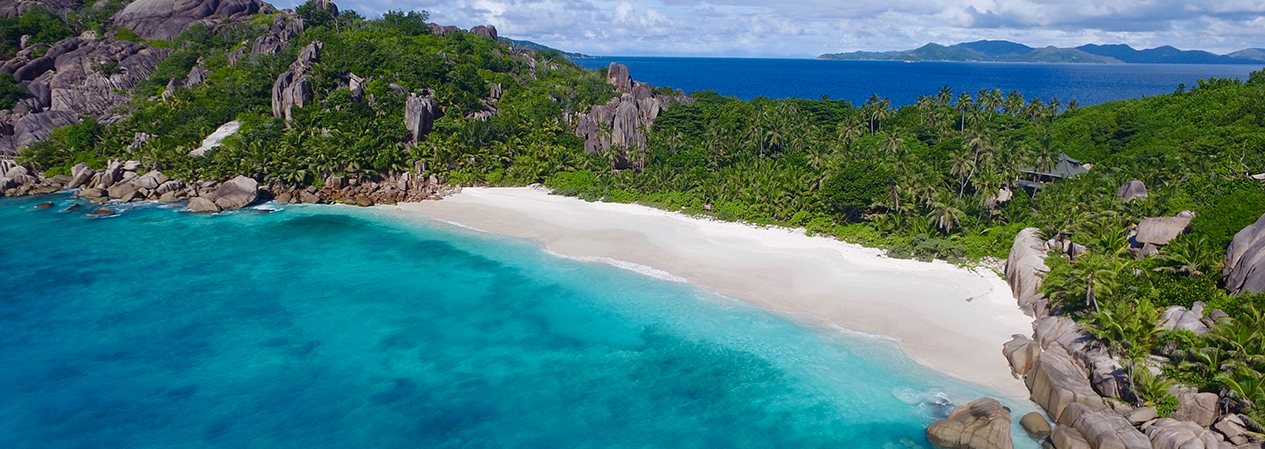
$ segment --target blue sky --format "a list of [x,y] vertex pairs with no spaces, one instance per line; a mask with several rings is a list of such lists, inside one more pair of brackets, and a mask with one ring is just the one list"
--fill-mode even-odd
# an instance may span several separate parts
[[[900,0],[878,1],[801,0],[779,2],[755,0],[659,0],[613,1],[591,0],[341,0],[338,6],[372,17],[389,10],[424,10],[431,13],[432,21],[464,27],[493,23],[503,36],[531,40],[564,50],[596,55],[619,55],[804,57],[830,52],[861,50],[899,50],[915,48],[931,41],[946,44],[983,39],[1007,39],[1034,46],[1126,43],[1138,48],[1172,45],[1184,49],[1200,49],[1223,53],[1251,47],[1265,47],[1265,0]],[[294,7],[300,0],[279,0],[277,7]]]

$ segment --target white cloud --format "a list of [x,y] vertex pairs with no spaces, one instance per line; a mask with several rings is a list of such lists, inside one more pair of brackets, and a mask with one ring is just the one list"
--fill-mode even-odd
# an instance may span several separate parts
[[[504,36],[531,40],[565,50],[602,55],[677,55],[810,56],[822,53],[858,50],[898,50],[915,48],[931,41],[944,44],[983,39],[1008,39],[1034,46],[1073,46],[1089,43],[1124,43],[1139,47],[1170,45],[1185,49],[1202,49],[1222,53],[1249,47],[1265,47],[1265,0],[963,0],[891,0],[880,2],[848,0],[797,0],[791,1],[725,0],[343,0],[338,5],[374,17],[388,10],[427,10],[436,22],[464,27],[493,23]],[[278,0],[278,7],[294,7],[300,0]]]

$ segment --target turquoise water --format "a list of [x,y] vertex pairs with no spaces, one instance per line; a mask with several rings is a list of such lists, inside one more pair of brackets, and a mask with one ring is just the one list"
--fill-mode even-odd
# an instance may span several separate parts
[[931,402],[940,394],[960,402],[989,393],[933,372],[903,357],[889,343],[810,329],[723,297],[611,267],[551,257],[529,242],[479,233],[382,210],[316,206],[290,207],[271,213],[250,209],[213,217],[193,216],[151,204],[111,218],[87,218],[88,207],[63,213],[68,200],[58,196],[55,209],[33,210],[36,199],[0,199],[0,448],[419,448],[440,447],[639,448],[925,448],[924,427],[945,411]]

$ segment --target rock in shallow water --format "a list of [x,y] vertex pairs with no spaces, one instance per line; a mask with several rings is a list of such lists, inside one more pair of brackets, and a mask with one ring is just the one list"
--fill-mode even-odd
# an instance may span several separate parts
[[1037,440],[1043,440],[1050,436],[1052,430],[1050,424],[1043,415],[1037,412],[1030,412],[1021,418],[1020,423],[1029,436]]
[[926,430],[928,439],[938,446],[951,449],[1013,449],[1013,442],[1010,435],[1011,423],[1010,410],[1000,404],[997,400],[990,398],[981,398],[957,408],[946,418],[932,423]]

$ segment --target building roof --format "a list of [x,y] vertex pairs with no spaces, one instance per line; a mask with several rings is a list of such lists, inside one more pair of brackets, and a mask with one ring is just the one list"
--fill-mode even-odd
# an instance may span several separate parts
[[1064,153],[1060,153],[1059,157],[1055,161],[1053,168],[1048,172],[1044,172],[1038,171],[1034,168],[1021,168],[1019,172],[1054,178],[1066,178],[1089,172],[1081,162],[1072,158]]

